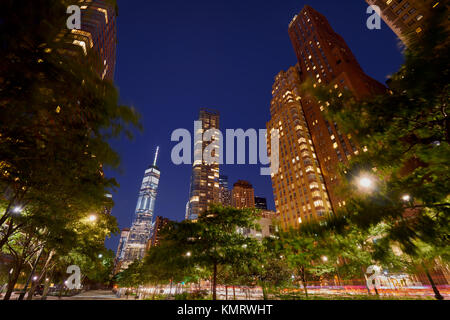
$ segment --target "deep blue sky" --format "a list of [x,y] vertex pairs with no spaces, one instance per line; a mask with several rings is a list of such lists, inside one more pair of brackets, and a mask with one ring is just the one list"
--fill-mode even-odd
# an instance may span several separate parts
[[[158,165],[162,172],[156,204],[155,215],[160,215],[176,220],[183,220],[188,196],[191,167],[187,165],[176,166],[172,164],[170,156],[174,143],[170,141],[171,132],[179,127],[193,131],[193,122],[198,116],[199,108],[204,107],[218,109],[221,114],[221,129],[251,128],[264,129],[270,115],[271,85],[276,74],[297,62],[287,31],[289,22],[308,3],[327,17],[335,31],[343,36],[367,74],[384,83],[388,75],[396,71],[403,60],[394,33],[384,23],[381,30],[370,31],[366,27],[366,4],[364,0],[309,0],[192,0],[118,0],[119,10],[118,25],[118,52],[115,79],[120,91],[122,102],[137,108],[142,115],[144,132],[136,134],[134,141],[123,140],[112,143],[122,158],[121,172],[106,172],[118,180],[120,187],[114,195],[115,206],[112,212],[117,218],[120,228],[130,227],[144,171],[152,161],[156,146],[160,144],[161,150]],[[235,166],[221,166],[221,173],[228,174],[231,186],[237,179],[246,179],[254,185],[256,195],[267,197],[270,209],[274,208],[270,178],[259,174],[260,166]],[[106,241],[108,248],[117,249],[117,237]]]

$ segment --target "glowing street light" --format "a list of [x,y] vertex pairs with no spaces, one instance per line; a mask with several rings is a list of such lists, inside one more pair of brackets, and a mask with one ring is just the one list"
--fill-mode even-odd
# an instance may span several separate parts
[[324,256],[322,256],[322,260],[323,262],[327,262],[328,261],[328,257]]
[[23,208],[19,206],[17,206],[13,208],[13,212],[17,214],[22,212],[23,210]]
[[101,259],[103,256],[102,254],[99,254],[98,257],[99,258]]
[[192,256],[191,255],[191,252],[187,252],[186,255],[188,257]]
[[95,215],[90,215],[89,218],[90,223],[91,222],[95,222],[97,220],[97,216]]
[[405,202],[409,202],[411,200],[411,196],[407,194],[406,194],[402,196],[402,200]]
[[373,185],[373,180],[368,177],[361,177],[360,179],[359,177],[358,184],[359,186],[365,189],[370,189]]
[[39,278],[36,276],[35,275],[32,279],[34,280],[32,281],[35,281]]

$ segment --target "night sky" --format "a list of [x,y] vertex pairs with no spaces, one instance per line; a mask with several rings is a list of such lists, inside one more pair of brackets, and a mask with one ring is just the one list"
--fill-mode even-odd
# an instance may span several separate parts
[[[162,172],[156,204],[155,214],[179,221],[184,219],[186,203],[188,199],[191,165],[175,166],[171,161],[171,150],[176,143],[170,141],[171,133],[178,128],[186,128],[193,133],[193,121],[198,118],[199,109],[203,107],[217,109],[221,114],[221,129],[264,129],[270,117],[271,90],[274,78],[279,71],[287,69],[297,62],[288,34],[288,23],[307,3],[326,16],[336,32],[343,36],[366,73],[384,84],[388,75],[396,71],[402,62],[402,57],[395,34],[383,23],[382,30],[370,30],[366,29],[367,5],[364,0],[339,1],[333,0],[258,0],[196,0],[192,1],[172,0],[118,0],[119,12],[117,29],[118,45],[117,64],[115,79],[123,103],[134,106],[141,113],[144,130],[131,141],[124,139],[113,142],[113,147],[120,153],[122,160],[120,171],[107,171],[107,175],[115,177],[121,186],[114,195],[115,206],[111,214],[117,217],[120,228],[131,227],[138,193],[145,169],[150,165],[157,145],[161,147],[158,165]],[[269,209],[274,209],[273,197],[270,176],[260,176],[260,165],[221,166],[221,174],[228,174],[230,186],[239,179],[249,180],[255,188],[255,195],[267,197]],[[118,238],[114,237],[106,242],[108,248],[116,250]]]

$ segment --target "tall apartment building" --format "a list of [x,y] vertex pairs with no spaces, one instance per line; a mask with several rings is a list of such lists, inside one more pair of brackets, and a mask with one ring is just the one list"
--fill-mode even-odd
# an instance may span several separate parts
[[228,185],[228,176],[224,175],[219,175],[219,202],[224,206],[231,206],[232,204],[232,193]]
[[442,1],[432,0],[365,0],[370,5],[375,5],[381,8],[381,16],[384,21],[402,41],[406,45],[409,37],[417,35],[419,37],[425,28],[424,23],[434,8],[436,8],[440,5],[444,5]]
[[187,205],[186,215],[186,219],[195,221],[203,213],[207,211],[209,205],[220,202],[219,195],[219,163],[214,162],[209,164],[203,158],[203,153],[205,149],[212,142],[204,142],[202,138],[203,133],[211,129],[219,129],[219,120],[220,116],[217,111],[208,109],[201,109],[198,121],[202,121],[202,127],[198,130],[201,131],[194,134],[199,137],[197,137],[194,142],[195,158],[201,159],[203,160],[194,160],[191,177],[190,188],[189,201]]
[[101,77],[112,81],[114,77],[116,58],[116,46],[117,42],[116,37],[116,19],[117,15],[116,8],[112,5],[103,0],[82,0],[77,3],[81,10],[81,30],[74,29],[70,30],[74,44],[81,47],[86,55],[88,49],[94,49],[99,59],[97,66],[98,72]]
[[[309,6],[305,6],[300,13],[293,18],[289,25],[289,35],[298,59],[298,68],[299,81],[303,82],[309,78],[313,80],[315,85],[331,85],[339,96],[345,90],[352,92],[356,99],[375,94],[384,93],[386,89],[383,85],[365,74],[355,57],[343,38],[333,30],[326,18],[321,14]],[[337,124],[326,120],[322,113],[330,104],[326,101],[318,102],[303,92],[299,92],[292,98],[301,100],[301,104],[318,162],[318,165],[313,161],[317,167],[321,169],[333,208],[336,209],[345,204],[345,199],[338,199],[335,189],[339,183],[337,169],[339,163],[347,163],[350,158],[359,153],[361,148],[350,134],[345,135],[338,129]],[[285,154],[293,158],[290,150],[284,150]],[[329,209],[325,205],[325,210]]]
[[248,181],[238,180],[234,185],[232,191],[232,206],[236,208],[255,208],[255,204],[254,191],[253,187]]
[[[279,129],[279,161],[280,167],[277,173],[272,175],[272,184],[276,209],[277,213],[280,217],[280,223],[283,228],[296,227],[304,221],[324,217],[326,213],[332,211],[320,165],[303,110],[302,99],[300,88],[301,82],[299,65],[289,68],[286,72],[282,71],[276,77],[273,86],[271,106],[271,119],[267,124],[268,133]],[[268,150],[272,151],[268,145]]]
[[159,148],[158,146],[153,163],[146,171],[141,186],[135,212],[135,218],[126,241],[123,257],[121,260],[121,268],[126,269],[132,262],[143,258],[146,252],[147,245],[151,235],[153,224],[153,217],[160,176],[160,171],[156,165]]
[[153,223],[151,236],[147,244],[147,251],[152,247],[158,246],[160,242],[161,238],[161,232],[164,227],[170,223],[170,219],[159,216],[157,216],[154,223]]

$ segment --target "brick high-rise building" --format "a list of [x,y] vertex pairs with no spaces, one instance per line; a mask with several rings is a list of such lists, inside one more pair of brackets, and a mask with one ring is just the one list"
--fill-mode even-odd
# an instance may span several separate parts
[[[324,84],[331,85],[339,95],[345,90],[349,90],[358,99],[371,95],[385,92],[386,88],[380,83],[365,74],[344,39],[334,31],[325,17],[309,6],[305,6],[299,14],[295,16],[289,25],[289,34],[299,63],[297,68],[300,82],[304,82],[308,78],[313,80],[315,86]],[[337,169],[339,163],[347,163],[350,158],[360,152],[360,146],[352,139],[351,134],[344,135],[339,129],[336,124],[326,120],[322,112],[329,106],[327,101],[318,102],[300,90],[293,99],[301,99],[301,104],[313,145],[315,147],[318,165],[313,161],[318,168],[320,167],[334,210],[345,204],[345,200],[339,199],[334,190],[339,183]],[[293,159],[293,155],[289,149],[284,151],[285,155]],[[297,72],[292,70],[291,75]]]
[[116,60],[116,46],[117,42],[116,37],[116,8],[112,5],[103,0],[84,0],[77,3],[81,10],[81,30],[74,29],[70,30],[74,44],[80,46],[86,54],[89,48],[94,49],[100,60],[98,63],[98,72],[101,77],[106,79],[113,80],[114,76]]
[[236,208],[254,208],[255,206],[254,190],[252,186],[248,181],[238,180],[234,185],[232,191],[232,206]]
[[154,223],[153,223],[151,236],[147,244],[147,251],[152,247],[158,246],[160,242],[161,238],[161,232],[164,227],[170,223],[170,219],[159,216],[157,216]]
[[[290,68],[286,72],[282,71],[276,77],[273,86],[273,98],[271,104],[271,119],[267,125],[268,132],[279,131],[279,162],[280,166],[278,172],[272,176],[272,184],[276,209],[277,213],[280,217],[280,221],[283,228],[296,227],[304,221],[324,217],[326,213],[332,211],[323,177],[302,107],[300,71],[298,65]],[[269,145],[267,149],[271,151]]]
[[[197,138],[201,140],[194,141],[195,148],[194,153],[195,153],[194,158],[199,157],[203,160],[194,160],[191,177],[190,188],[189,201],[187,205],[186,215],[186,219],[196,221],[200,215],[208,210],[208,206],[211,204],[220,202],[219,195],[219,163],[213,162],[215,163],[208,164],[202,156],[206,147],[212,143],[210,142],[204,142],[201,135]],[[202,134],[211,129],[219,129],[219,114],[217,111],[205,109],[201,109],[199,119],[202,123],[202,128],[194,135]]]
[[403,43],[407,44],[408,37],[419,35],[422,33],[425,27],[424,23],[429,16],[433,9],[438,7],[439,5],[443,5],[442,1],[432,0],[365,0],[370,5],[377,5],[381,11],[381,17],[385,22],[402,41]]

